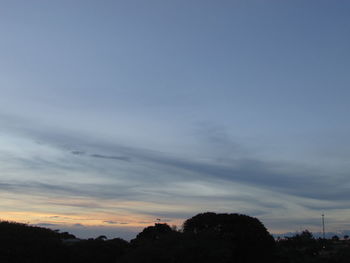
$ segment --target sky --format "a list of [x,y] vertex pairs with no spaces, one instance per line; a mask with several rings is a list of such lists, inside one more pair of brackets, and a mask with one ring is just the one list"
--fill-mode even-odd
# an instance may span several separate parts
[[0,0],[0,218],[68,231],[81,237],[95,237],[103,234],[110,238],[119,236],[128,240],[160,218],[162,222],[181,227],[183,221],[201,212],[240,213],[258,217],[272,234],[305,230],[321,232],[321,214],[325,214],[326,230],[335,232],[350,231],[350,124],[348,120],[350,88],[350,5],[348,1],[299,0],[273,1],[180,0],[50,1]]

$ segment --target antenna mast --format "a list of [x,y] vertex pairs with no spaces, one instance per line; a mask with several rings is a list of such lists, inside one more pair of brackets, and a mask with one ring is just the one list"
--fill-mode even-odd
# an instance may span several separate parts
[[324,218],[324,214],[322,214],[322,219],[323,233],[323,239],[325,239],[325,227]]

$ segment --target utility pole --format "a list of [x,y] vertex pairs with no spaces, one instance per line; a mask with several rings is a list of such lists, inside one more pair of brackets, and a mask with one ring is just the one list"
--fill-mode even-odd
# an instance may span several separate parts
[[324,218],[324,214],[322,214],[322,219],[323,233],[323,239],[325,239],[325,227]]

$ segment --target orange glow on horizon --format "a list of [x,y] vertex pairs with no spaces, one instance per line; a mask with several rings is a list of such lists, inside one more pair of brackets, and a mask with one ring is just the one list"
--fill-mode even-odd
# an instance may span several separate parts
[[[152,225],[157,221],[156,218],[163,218],[158,215],[166,211],[176,215],[177,212],[188,211],[192,208],[187,206],[179,205],[169,206],[164,204],[140,201],[101,200],[84,197],[72,197],[60,198],[37,196],[6,194],[2,193],[1,196],[3,201],[0,210],[1,215],[0,220],[13,221],[35,225],[53,225],[73,226],[79,224],[87,227],[91,226],[126,227],[146,227]],[[163,219],[166,224],[180,226],[185,219],[168,217]]]

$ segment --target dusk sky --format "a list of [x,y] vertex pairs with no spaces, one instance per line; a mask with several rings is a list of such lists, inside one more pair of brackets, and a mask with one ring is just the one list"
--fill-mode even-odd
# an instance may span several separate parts
[[316,232],[322,231],[321,216],[325,212],[326,231],[350,231],[350,124],[349,120],[350,78],[350,1],[299,0],[279,1],[265,0],[218,1],[196,0],[34,1],[0,0],[0,218],[68,231],[81,237],[95,237],[101,234],[129,239],[145,227],[154,224],[157,218],[171,225],[181,226],[185,219],[206,211],[246,214],[260,219],[272,234],[307,229]]

